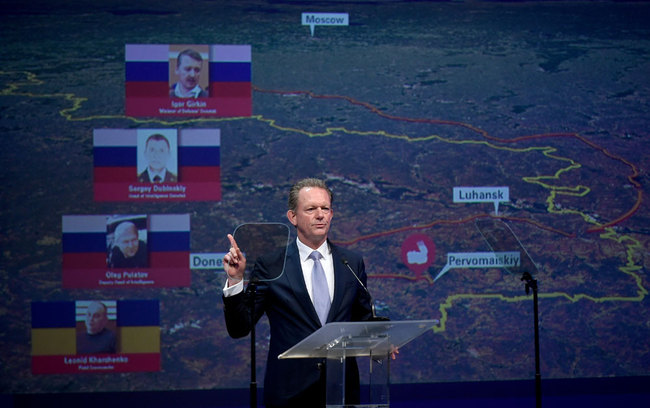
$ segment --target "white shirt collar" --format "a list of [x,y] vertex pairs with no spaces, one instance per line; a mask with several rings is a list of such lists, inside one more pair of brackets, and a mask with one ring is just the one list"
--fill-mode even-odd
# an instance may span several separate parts
[[161,182],[165,180],[166,172],[166,168],[164,168],[159,172],[154,172],[151,168],[147,168],[148,171],[150,182],[154,182],[154,178],[157,176],[159,176],[161,178]]
[[174,93],[176,97],[183,98],[198,98],[202,90],[199,85],[197,85],[191,90],[186,94],[183,93],[181,87],[180,83],[176,83],[174,90]]
[[[309,256],[314,250],[303,243],[297,237],[296,242],[298,247],[304,282],[310,297],[313,302],[313,297],[311,276],[313,263],[312,259],[308,259]],[[330,296],[330,300],[333,301],[334,295],[335,282],[334,269],[331,251],[327,239],[317,250],[323,257],[321,260],[321,264],[325,273],[328,284],[328,288]]]
[[[296,242],[298,247],[301,262],[304,262],[314,250],[301,242],[299,238],[296,238]],[[328,257],[331,253],[327,240],[316,250],[322,255],[323,259],[324,258]]]

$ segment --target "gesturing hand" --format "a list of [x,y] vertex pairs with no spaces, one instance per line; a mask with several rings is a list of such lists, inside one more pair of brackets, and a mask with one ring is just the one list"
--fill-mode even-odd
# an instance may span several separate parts
[[224,257],[223,260],[224,269],[228,278],[228,286],[233,285],[243,280],[246,266],[246,259],[245,257],[239,248],[234,238],[230,233],[227,236],[230,242],[230,248]]

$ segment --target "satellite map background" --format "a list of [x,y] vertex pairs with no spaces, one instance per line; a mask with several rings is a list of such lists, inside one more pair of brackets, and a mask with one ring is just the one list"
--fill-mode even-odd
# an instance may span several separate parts
[[[394,319],[441,319],[439,327],[405,347],[391,370],[393,383],[528,379],[534,376],[532,301],[519,277],[500,269],[452,269],[433,284],[449,253],[490,251],[473,222],[495,216],[492,203],[452,203],[453,186],[509,186],[511,201],[500,203],[498,216],[510,225],[536,264],[540,292],[541,368],[543,379],[650,375],[648,284],[650,214],[646,200],[649,160],[650,4],[615,2],[407,2],[182,1],[6,2],[0,19],[0,127],[3,133],[0,285],[1,391],[16,393],[195,389],[246,387],[248,379],[248,340],[227,337],[220,298],[224,275],[213,271],[192,271],[192,287],[159,289],[67,290],[61,287],[61,216],[72,214],[191,214],[191,252],[222,252],[229,246],[225,235],[244,222],[286,222],[286,193],[294,181],[307,175],[326,179],[335,194],[331,240],[364,254],[370,289],[382,314]],[[143,298],[160,300],[162,370],[152,374],[31,375],[30,308],[31,301]],[[164,203],[99,203],[93,201],[93,128],[220,128],[222,200],[218,202]],[[124,116],[124,44],[250,44],[252,48],[253,117],[244,118],[132,118]],[[427,270],[416,274],[401,261],[401,245],[412,234],[424,234],[435,243],[435,257]],[[313,38],[300,21],[301,12],[349,12],[349,27],[316,27]],[[269,330],[263,320],[258,327],[258,371],[262,377]]]

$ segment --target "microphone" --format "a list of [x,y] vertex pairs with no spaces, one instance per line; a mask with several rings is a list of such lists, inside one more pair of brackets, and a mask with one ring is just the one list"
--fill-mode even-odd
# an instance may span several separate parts
[[356,279],[357,281],[366,292],[370,299],[372,318],[369,320],[374,321],[387,321],[391,320],[387,317],[377,316],[376,317],[375,306],[372,296],[369,291],[367,287],[363,283],[351,267],[347,259],[343,258],[342,261],[343,263],[348,269]]

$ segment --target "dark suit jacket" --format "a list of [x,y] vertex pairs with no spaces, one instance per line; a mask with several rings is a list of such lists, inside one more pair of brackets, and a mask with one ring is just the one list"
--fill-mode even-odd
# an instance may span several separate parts
[[[178,182],[178,180],[177,176],[168,170],[165,173],[165,179],[161,181],[164,183],[174,183]],[[151,183],[148,171],[148,167],[147,169],[138,175],[138,182],[141,183]]]
[[132,257],[126,258],[118,246],[113,246],[110,251],[108,258],[108,266],[111,268],[139,268],[148,267],[148,251],[146,242],[139,240],[139,245],[136,254]]
[[[283,274],[276,280],[269,282],[259,282],[255,296],[255,323],[265,312],[269,320],[271,335],[264,385],[264,398],[267,405],[277,406],[290,405],[293,397],[323,381],[321,373],[322,361],[315,359],[292,359],[278,360],[277,356],[291,347],[321,327],[319,320],[306,288],[301,267],[297,245],[295,241],[286,249],[286,261]],[[365,286],[367,278],[362,257],[348,250],[330,244],[333,260],[335,280],[334,295],[327,322],[356,321],[370,320],[371,314],[370,297],[343,263],[343,259],[347,260]],[[250,283],[245,292],[229,297],[223,297],[225,318],[229,334],[236,338],[246,336],[250,330],[250,315],[249,308],[251,293]],[[278,276],[283,265],[285,249],[258,259],[253,269],[251,278],[269,279]],[[358,399],[359,381],[357,365],[355,359],[350,359],[346,365],[346,388],[350,393],[347,398]],[[324,400],[324,390],[321,395],[316,395],[320,400]]]

